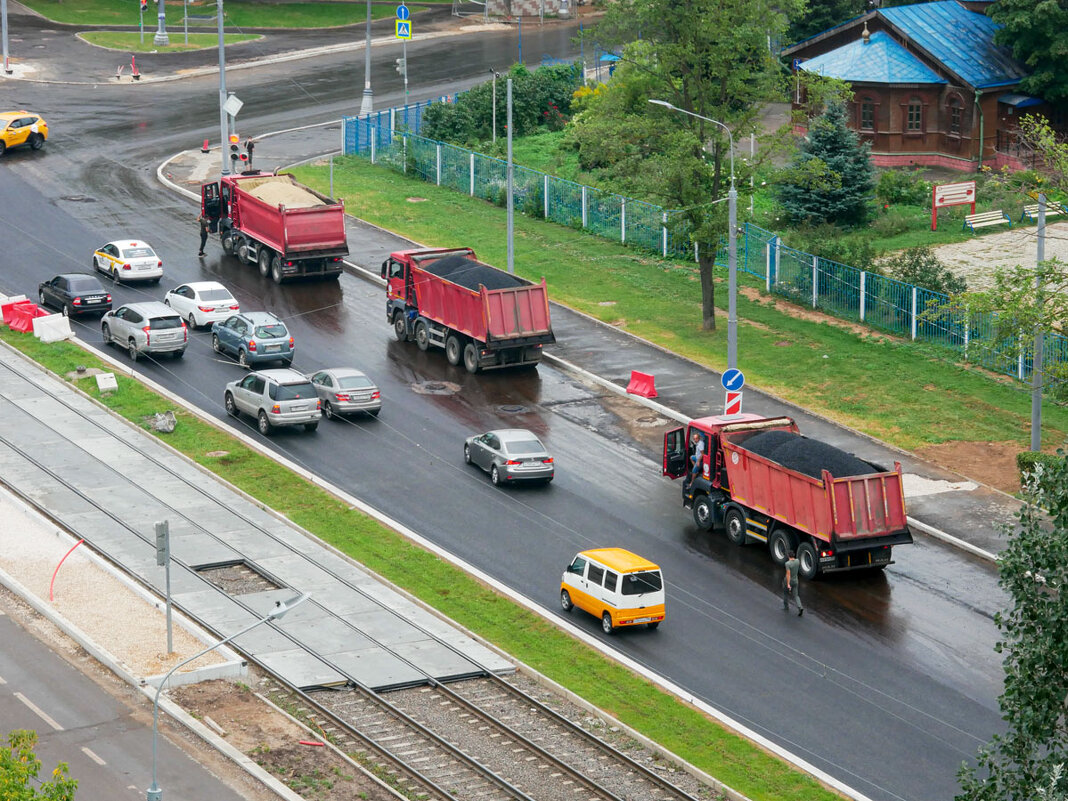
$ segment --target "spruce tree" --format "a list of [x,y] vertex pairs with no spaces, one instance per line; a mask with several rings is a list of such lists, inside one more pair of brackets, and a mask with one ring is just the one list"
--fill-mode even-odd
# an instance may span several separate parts
[[854,132],[846,127],[845,106],[840,102],[831,102],[821,116],[814,121],[808,137],[791,166],[784,171],[779,183],[779,198],[788,215],[795,221],[815,223],[824,222],[853,226],[864,221],[868,212],[868,202],[873,193],[874,172],[867,143],[861,143]]

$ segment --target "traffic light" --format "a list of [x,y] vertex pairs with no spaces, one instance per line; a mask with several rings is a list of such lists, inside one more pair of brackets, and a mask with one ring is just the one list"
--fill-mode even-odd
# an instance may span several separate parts
[[405,71],[406,67],[406,58],[402,57],[395,60],[397,73],[403,75]]
[[148,10],[148,0],[141,0],[140,4],[140,8],[141,12],[144,12]]
[[238,134],[229,134],[229,141],[230,157],[232,162],[236,162],[240,157],[240,142]]

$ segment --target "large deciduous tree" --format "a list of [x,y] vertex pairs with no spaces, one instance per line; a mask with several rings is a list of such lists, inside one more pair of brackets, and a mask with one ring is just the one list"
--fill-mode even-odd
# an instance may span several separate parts
[[995,42],[1010,48],[1016,58],[1023,62],[1032,73],[1019,84],[1022,90],[1055,104],[1068,101],[1068,72],[1065,68],[1065,57],[1068,52],[1068,5],[1057,0],[997,0],[988,11],[989,16],[1003,27],[995,33]]
[[1001,635],[995,650],[1004,655],[1005,685],[998,702],[1008,730],[979,752],[978,767],[964,766],[960,774],[962,791],[957,801],[1032,801],[1037,798],[1063,799],[1068,792],[1068,776],[1063,769],[1068,763],[1068,712],[1068,459],[1062,451],[1059,459],[1048,465],[1038,465],[1027,487],[1029,498],[999,560],[999,582],[1009,595],[1011,606],[995,616]]
[[809,0],[803,14],[791,24],[788,38],[790,42],[797,42],[815,35],[862,14],[868,8],[868,0]]
[[48,779],[43,780],[39,778],[42,763],[33,751],[38,739],[36,732],[29,730],[14,730],[8,734],[6,747],[0,748],[0,798],[4,801],[73,801],[78,781],[69,778],[67,764],[59,763]]
[[608,5],[605,15],[593,35],[602,46],[625,46],[610,85],[587,101],[584,111],[574,118],[568,138],[578,149],[583,167],[601,167],[620,188],[655,198],[664,206],[683,210],[671,223],[680,236],[683,232],[697,242],[701,276],[703,328],[715,329],[713,269],[716,245],[722,235],[727,210],[712,203],[725,196],[729,185],[729,139],[720,127],[702,119],[648,104],[649,99],[661,99],[689,112],[721,122],[739,139],[754,130],[760,102],[774,96],[780,68],[768,50],[768,38],[779,39],[802,7],[803,0],[750,0],[746,2],[714,0],[619,0]]

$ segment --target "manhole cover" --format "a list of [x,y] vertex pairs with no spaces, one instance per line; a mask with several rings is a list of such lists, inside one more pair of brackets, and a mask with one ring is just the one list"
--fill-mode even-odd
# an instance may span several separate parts
[[525,413],[529,410],[526,406],[515,404],[511,404],[509,405],[502,405],[497,407],[497,411],[500,413],[509,414],[518,414]]
[[416,382],[411,385],[414,392],[418,394],[435,395],[449,395],[458,393],[460,390],[460,386],[452,382],[442,381],[426,381],[422,382]]

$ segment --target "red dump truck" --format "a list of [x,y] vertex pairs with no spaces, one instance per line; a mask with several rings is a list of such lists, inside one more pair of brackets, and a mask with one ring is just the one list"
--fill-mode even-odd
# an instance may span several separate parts
[[[801,436],[791,417],[766,418],[750,414],[700,418],[664,434],[663,474],[672,478],[686,477],[683,490],[683,505],[691,509],[698,529],[723,528],[729,540],[741,546],[753,540],[766,543],[773,559],[782,565],[791,549],[797,552],[801,575],[808,580],[822,573],[861,569],[881,569],[892,563],[892,546],[913,543],[906,516],[900,462],[890,471],[864,461],[829,444]],[[703,443],[697,473],[693,474],[693,457],[697,449],[694,434]]]
[[455,366],[462,361],[468,372],[515,366],[536,365],[541,359],[543,345],[554,342],[545,280],[536,284],[479,261],[471,248],[425,249],[394,252],[382,264],[381,274],[387,281],[387,319],[401,342],[413,339],[423,351],[432,346],[444,348],[448,361]]
[[342,271],[342,257],[348,254],[343,204],[300,184],[289,174],[273,174],[256,171],[222,177],[220,181],[202,184],[202,212],[212,223],[212,230],[219,233],[224,251],[249,264],[257,264],[262,276],[270,276],[277,284],[291,278],[304,277],[336,278]]

